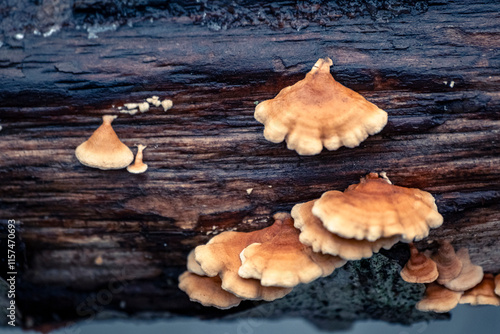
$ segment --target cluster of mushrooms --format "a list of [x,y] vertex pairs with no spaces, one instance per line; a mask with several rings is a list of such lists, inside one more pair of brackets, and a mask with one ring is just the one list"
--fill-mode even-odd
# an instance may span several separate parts
[[[402,278],[410,283],[427,283],[425,298],[415,306],[421,311],[447,312],[460,303],[500,305],[500,275],[483,274],[482,268],[472,264],[467,249],[455,251],[449,242],[442,241],[435,255],[420,253],[413,243],[428,236],[430,229],[442,226],[443,220],[431,194],[421,190],[393,185],[384,173],[370,173],[344,191],[328,190],[320,198],[295,205],[290,213],[282,212],[274,215],[274,224],[261,230],[249,232],[226,231],[212,238],[207,244],[198,246],[188,254],[187,270],[179,276],[179,288],[188,294],[189,298],[204,305],[225,309],[239,305],[244,299],[271,301],[285,296],[298,284],[304,284],[329,275],[348,261],[368,258],[381,249],[389,249],[399,241],[410,244],[411,258],[401,272]],[[303,80],[281,90],[275,98],[259,103],[255,110],[255,119],[265,125],[264,137],[273,143],[287,142],[287,147],[302,155],[316,155],[324,149],[335,150],[343,146],[354,148],[369,136],[380,132],[387,123],[387,113],[355,92],[337,82],[330,73],[331,58],[319,59]],[[117,116],[103,116],[103,123],[86,142],[77,147],[76,156],[81,163],[87,166],[103,169],[127,168],[132,173],[143,173],[148,167],[142,160],[143,145],[139,145],[135,163],[131,165],[133,154],[118,138],[110,124]],[[166,110],[172,106],[170,102],[161,103],[157,97],[153,97],[144,104],[127,104],[125,112],[132,114],[146,111],[150,103],[156,106],[162,105]]]
[[295,205],[290,213],[279,213],[274,216],[274,224],[264,229],[250,232],[226,231],[212,238],[207,244],[196,247],[188,256],[187,270],[179,278],[179,288],[187,293],[192,300],[207,306],[213,306],[223,309],[236,306],[244,299],[268,301],[283,297],[295,286],[301,283],[309,283],[317,278],[329,275],[348,261],[370,257],[382,248],[389,248],[399,241],[419,240],[427,236],[430,229],[441,225],[444,218],[438,213],[433,196],[424,191],[392,185],[385,175],[381,177],[376,173],[370,173],[357,184],[349,186],[344,192],[328,191],[319,199]]
[[[104,115],[102,125],[93,133],[89,139],[78,146],[74,152],[79,162],[86,166],[103,170],[127,168],[128,172],[136,174],[143,173],[148,169],[148,165],[143,162],[143,150],[148,146],[140,144],[137,145],[137,153],[133,165],[134,156],[130,148],[121,141],[114,130],[111,123],[118,117],[115,115]],[[145,112],[149,110],[150,104],[157,107],[162,106],[165,112],[173,106],[172,101],[167,99],[161,101],[158,96],[154,96],[141,103],[125,103],[124,108],[119,107],[120,112],[134,115],[138,111]]]
[[447,312],[454,308],[459,304],[484,305],[500,306],[500,273],[495,277],[491,274],[484,274],[481,266],[475,265],[470,260],[468,249],[462,248],[456,251],[449,241],[440,239],[438,250],[432,254],[427,251],[423,253],[419,252],[415,245],[410,244],[411,258],[400,273],[402,278],[409,283],[423,283],[427,284],[424,298],[416,304],[416,308],[422,311]]
[[[295,205],[289,213],[279,213],[274,216],[274,224],[266,228],[248,233],[228,231],[212,238],[207,244],[196,247],[188,256],[187,269],[179,278],[179,288],[188,294],[191,299],[205,305],[224,309],[236,306],[244,299],[270,301],[284,296],[295,286],[329,275],[350,260],[357,260],[370,257],[382,248],[388,249],[400,241],[411,244],[412,257],[401,274],[405,280],[421,283],[420,279],[415,279],[411,275],[420,264],[418,256],[425,256],[417,252],[413,242],[427,237],[430,229],[440,227],[443,222],[432,195],[425,191],[393,185],[384,173],[370,173],[357,184],[351,185],[344,191],[327,191],[320,198]],[[288,148],[294,150],[301,155],[312,155],[320,153],[324,147],[330,150],[335,150],[342,146],[356,147],[370,135],[380,132],[387,122],[387,113],[365,99],[359,94],[337,83],[330,73],[331,59],[319,59],[304,79],[289,87],[284,88],[275,98],[258,104],[254,115],[256,120],[264,124],[264,137],[275,144],[286,140]],[[483,275],[471,285],[459,284],[472,270],[465,266],[468,253],[460,250],[461,261],[464,265],[464,273],[450,278],[446,269],[440,269],[439,274],[433,273],[432,279],[442,283],[445,276],[452,280],[451,286],[464,291],[478,284]],[[443,312],[439,307],[427,306],[434,285],[429,285],[427,297],[417,305],[420,310]],[[436,258],[445,251],[440,249]]]

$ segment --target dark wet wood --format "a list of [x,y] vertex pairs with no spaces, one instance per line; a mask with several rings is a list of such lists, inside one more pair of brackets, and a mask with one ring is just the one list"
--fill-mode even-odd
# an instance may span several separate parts
[[[65,301],[54,307],[61,311],[119,276],[137,295],[127,294],[134,311],[148,309],[152,295],[166,298],[157,307],[183,313],[191,307],[187,300],[175,304],[166,297],[176,295],[175,279],[185,264],[186,252],[221,231],[233,228],[243,232],[268,225],[271,213],[289,209],[296,203],[319,197],[326,189],[342,190],[370,171],[385,171],[394,184],[423,189],[434,194],[446,224],[431,233],[430,239],[451,238],[457,246],[470,248],[472,260],[490,272],[500,272],[500,71],[500,5],[494,1],[471,4],[459,1],[449,4],[430,2],[426,11],[378,20],[368,16],[342,17],[322,25],[313,21],[304,29],[271,29],[266,25],[251,25],[216,31],[194,24],[191,16],[182,15],[120,26],[114,31],[96,33],[98,38],[89,39],[89,31],[67,27],[49,37],[28,35],[22,40],[8,39],[0,49],[0,186],[1,190],[0,217],[19,221],[23,246],[19,280],[22,306],[32,311],[33,290],[42,285],[46,287],[38,300],[42,305],[55,296],[65,296]],[[319,57],[333,58],[332,73],[339,82],[355,90],[389,113],[389,123],[379,135],[371,136],[356,149],[343,148],[311,157],[301,157],[281,144],[268,143],[262,136],[263,126],[253,119],[255,102],[271,98],[281,89],[301,79]],[[73,150],[101,124],[100,116],[111,113],[120,115],[112,124],[122,141],[131,147],[137,143],[149,145],[143,155],[150,169],[143,175],[131,175],[126,170],[104,171],[88,168],[77,162]],[[132,116],[119,113],[117,107],[130,102],[140,102],[153,95],[174,100],[174,107],[166,113],[160,107]],[[95,264],[99,256],[104,264]]]

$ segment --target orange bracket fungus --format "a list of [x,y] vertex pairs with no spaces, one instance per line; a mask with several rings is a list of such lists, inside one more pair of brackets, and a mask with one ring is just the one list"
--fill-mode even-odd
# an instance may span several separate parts
[[456,253],[457,257],[458,257],[462,264],[462,269],[457,277],[445,283],[444,282],[444,286],[452,290],[459,291],[463,291],[468,290],[479,284],[483,278],[483,270],[481,266],[475,265],[471,262],[469,255],[468,249],[464,248],[460,248]]
[[301,155],[314,155],[320,153],[324,146],[329,150],[335,150],[343,146],[352,148],[357,146],[369,136],[380,132],[387,122],[387,113],[357,93],[335,81],[330,72],[330,67],[333,63],[330,57],[318,60],[304,79],[291,86],[282,89],[274,99],[263,101],[256,106],[254,116],[257,121],[264,124],[264,137],[274,143],[279,143],[286,139],[287,147]]
[[189,254],[187,258],[187,268],[189,272],[196,274],[200,276],[206,276],[206,274],[201,267],[198,262],[196,262],[194,255],[194,250],[192,250]]
[[238,306],[243,299],[237,297],[229,292],[222,289],[221,284],[221,280],[219,276],[211,277],[207,277],[205,272],[201,268],[194,258],[194,249],[188,254],[187,265],[187,269],[189,269],[179,276],[179,288],[187,294],[191,301],[198,302],[205,306],[212,306],[221,309],[227,309],[233,307]]
[[323,225],[322,221],[311,213],[316,199],[305,203],[296,204],[292,209],[291,214],[294,219],[294,223],[295,227],[301,230],[299,240],[305,245],[311,246],[314,252],[320,252],[325,254],[336,255],[347,260],[358,260],[364,258],[368,258],[372,256],[374,252],[378,252],[382,248],[389,249],[400,240],[399,236],[387,238],[381,238],[374,241],[351,239],[346,239],[328,231]]
[[407,282],[412,283],[429,283],[433,282],[437,279],[439,274],[438,272],[436,263],[422,253],[420,253],[416,247],[410,242],[410,248],[411,256],[409,260],[404,267],[400,273],[401,277]]
[[463,266],[461,260],[457,256],[452,245],[451,245],[449,241],[444,240],[440,240],[439,243],[440,245],[436,253],[430,257],[436,262],[439,274],[437,281],[440,284],[445,284],[458,277],[461,271]]
[[139,174],[139,173],[143,173],[148,169],[148,165],[144,163],[143,162],[143,151],[147,146],[139,144],[138,146],[137,144],[138,150],[134,164],[128,166],[127,169],[130,173]]
[[445,287],[440,285],[436,283],[431,283],[427,285],[424,298],[420,301],[415,306],[418,310],[428,312],[430,311],[440,313],[448,312],[449,311],[457,306],[461,297],[463,292],[459,292],[450,290]]
[[483,305],[489,305],[500,306],[500,297],[495,294],[495,283],[494,278],[492,274],[484,274],[483,280],[476,286],[469,290],[465,292],[460,300],[460,304]]
[[186,271],[179,276],[179,288],[187,294],[191,301],[199,302],[204,306],[212,306],[221,309],[226,309],[237,306],[239,305],[242,299],[226,291],[221,288],[221,280],[218,276],[212,277],[201,276],[191,272]]
[[246,278],[251,278],[260,279],[262,286],[270,286],[293,287],[301,283],[308,283],[318,278],[330,275],[334,269],[342,266],[347,262],[339,257],[313,252],[312,248],[302,244],[299,240],[299,232],[294,226],[293,220],[289,214],[275,214],[276,223],[281,225],[279,231],[272,239],[258,243],[254,243],[248,246],[241,252],[240,256],[242,264],[238,272],[239,276]]
[[195,259],[207,276],[213,277],[218,275],[222,281],[222,288],[232,293],[241,298],[248,299],[262,299],[268,301],[283,297],[291,291],[291,288],[277,287],[264,287],[257,279],[246,279],[239,276],[238,271],[241,265],[240,254],[246,247],[254,243],[261,243],[271,240],[283,227],[282,220],[276,220],[274,224],[266,228],[260,230],[249,232],[242,232],[226,231],[214,237],[205,245],[201,245],[195,248]]
[[428,235],[429,229],[438,227],[443,223],[443,219],[437,210],[434,198],[430,193],[417,189],[394,186],[381,172],[382,178],[376,173],[371,173],[361,179],[359,184],[350,185],[344,192],[336,191],[329,191],[325,193],[313,204],[312,213],[322,221],[326,229],[344,238],[373,241],[382,237],[387,238],[399,235],[402,241],[409,242],[422,239]]
[[88,140],[78,146],[75,151],[75,154],[77,158],[83,165],[104,170],[113,169],[119,169],[127,167],[133,161],[134,156],[131,150],[124,144],[120,140],[111,126],[112,121],[118,116],[105,115],[103,118],[103,123],[91,136]]

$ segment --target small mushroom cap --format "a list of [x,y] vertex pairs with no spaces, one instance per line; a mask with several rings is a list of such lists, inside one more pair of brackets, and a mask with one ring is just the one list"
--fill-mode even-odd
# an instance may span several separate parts
[[420,253],[416,247],[412,244],[410,244],[410,248],[411,256],[409,260],[404,267],[400,273],[401,277],[407,282],[412,283],[429,283],[433,282],[438,278],[439,274],[436,263],[422,253]]
[[330,275],[334,269],[344,265],[347,261],[339,257],[313,252],[312,248],[302,244],[299,240],[299,231],[294,227],[292,218],[289,216],[282,220],[276,220],[275,224],[280,224],[282,225],[278,233],[270,240],[259,243],[254,243],[248,246],[241,252],[240,256],[242,264],[237,273],[242,277],[260,279],[262,286],[270,286],[293,287],[301,283],[308,283],[318,278]]
[[373,241],[383,238],[389,238],[400,234],[402,241],[410,242],[414,240],[419,240],[427,236],[430,228],[439,227],[443,221],[442,216],[438,213],[433,196],[429,193],[418,189],[408,188],[392,185],[388,179],[378,177],[378,173],[370,173],[357,184],[349,186],[344,192],[336,191],[329,191],[323,194],[320,199],[315,202],[311,213],[320,219],[327,230],[344,238]]
[[462,292],[458,292],[447,289],[447,288],[436,283],[431,283],[427,285],[424,298],[416,304],[416,308],[421,311],[429,312],[430,311],[440,313],[448,312],[449,311],[457,306],[462,295]]
[[458,257],[462,264],[462,269],[457,277],[445,283],[444,286],[452,290],[457,291],[465,291],[470,289],[479,284],[482,280],[484,275],[482,267],[477,265],[472,264],[469,255],[468,249],[464,248],[460,248],[456,253],[457,257]]
[[210,277],[200,276],[185,270],[185,272],[179,276],[179,283],[178,287],[188,295],[191,301],[194,301],[200,303],[204,306],[212,306],[221,309],[228,309],[239,305],[242,299],[226,291],[221,288],[221,281],[218,276]]
[[436,262],[439,274],[437,280],[438,283],[443,285],[458,277],[461,271],[463,266],[461,260],[457,256],[452,245],[446,240],[440,240],[439,243],[440,245],[437,252],[430,257]]
[[88,140],[78,146],[75,151],[75,154],[77,158],[83,165],[104,170],[125,168],[131,163],[134,158],[132,151],[124,144],[120,140],[111,126],[112,121],[118,116],[105,115],[103,118],[103,123],[91,136]]
[[239,255],[246,247],[253,243],[268,241],[279,232],[281,225],[276,223],[266,228],[260,230],[249,232],[242,232],[226,231],[214,237],[205,245],[201,245],[195,248],[195,259],[207,276],[213,277],[218,275],[222,281],[221,285],[223,289],[232,293],[241,298],[258,300],[262,299],[268,301],[280,298],[289,293],[293,289],[280,287],[264,287],[257,279],[246,279],[239,276],[238,272],[241,262]]
[[196,274],[200,276],[207,276],[206,274],[201,267],[198,262],[196,262],[194,255],[194,249],[188,254],[187,261],[187,268],[189,272]]
[[144,163],[143,162],[143,150],[148,146],[142,145],[141,144],[136,146],[139,148],[135,159],[134,164],[128,166],[127,169],[130,173],[139,174],[139,173],[143,173],[148,169],[148,165]]
[[494,278],[492,274],[484,274],[483,280],[476,286],[469,290],[465,291],[460,301],[461,304],[482,305],[489,305],[500,306],[500,297],[495,294],[495,283]]
[[380,132],[387,122],[387,113],[373,104],[357,93],[335,81],[330,72],[330,67],[333,63],[330,58],[319,59],[304,79],[291,86],[282,89],[274,99],[263,101],[256,106],[254,118],[265,126],[264,135],[266,139],[274,143],[279,143],[286,139],[288,148],[296,151],[301,155],[312,155],[320,153],[324,145],[329,150],[335,150],[342,146],[351,147],[357,146],[370,135]]
[[161,102],[161,106],[163,107],[164,111],[166,111],[173,107],[173,102],[172,100],[166,99]]
[[499,274],[495,276],[495,291],[496,295],[500,296],[500,274]]
[[336,255],[347,260],[358,260],[364,258],[368,258],[372,256],[374,252],[378,252],[382,248],[389,249],[400,240],[400,236],[395,236],[388,238],[381,238],[374,241],[351,239],[346,239],[328,231],[323,225],[320,219],[312,214],[312,209],[316,199],[305,203],[296,204],[292,209],[291,214],[294,219],[294,226],[301,230],[299,239],[301,243],[312,247],[314,252],[320,252],[325,254]]

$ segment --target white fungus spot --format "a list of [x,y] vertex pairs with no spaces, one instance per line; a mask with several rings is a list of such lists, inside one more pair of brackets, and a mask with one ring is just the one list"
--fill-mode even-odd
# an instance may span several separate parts
[[145,102],[138,104],[139,111],[141,111],[143,113],[149,110],[149,104],[148,102]]
[[452,80],[450,83],[449,87],[452,88],[454,87],[455,82]]
[[138,104],[136,103],[127,103],[123,105],[125,106],[125,107],[130,110],[130,109],[134,109],[138,108]]
[[62,28],[58,25],[55,25],[51,27],[47,32],[43,33],[43,37],[48,37],[55,33],[56,32],[57,32]]
[[253,188],[249,188],[247,189],[246,190],[246,191],[249,196],[252,192],[253,190]]
[[166,99],[161,102],[161,104],[164,109],[164,111],[166,111],[170,109],[171,107],[172,109],[173,104],[172,100],[170,100]]

